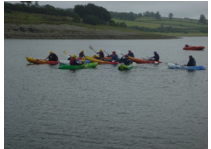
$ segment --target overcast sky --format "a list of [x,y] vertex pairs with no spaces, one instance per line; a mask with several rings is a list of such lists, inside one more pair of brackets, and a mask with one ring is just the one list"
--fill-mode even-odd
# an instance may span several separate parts
[[162,17],[168,17],[171,12],[175,18],[186,18],[199,19],[201,14],[203,14],[208,20],[208,1],[38,1],[39,5],[44,5],[48,4],[58,8],[74,8],[75,5],[85,5],[89,3],[92,3],[98,6],[101,6],[109,11],[122,12],[127,12],[142,13],[147,11],[157,13],[155,12],[159,12]]

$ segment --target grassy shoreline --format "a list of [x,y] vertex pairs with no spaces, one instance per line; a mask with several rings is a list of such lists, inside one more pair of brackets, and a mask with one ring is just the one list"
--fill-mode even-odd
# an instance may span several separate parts
[[4,13],[4,38],[7,39],[167,39],[178,38],[188,36],[194,37],[195,36],[208,36],[208,33],[169,33],[149,32],[145,32],[131,29],[122,27],[116,27],[105,25],[101,25],[95,26],[82,23],[76,23],[72,21],[72,18],[68,17],[62,17],[46,15],[26,13],[22,12],[13,12],[11,13]]

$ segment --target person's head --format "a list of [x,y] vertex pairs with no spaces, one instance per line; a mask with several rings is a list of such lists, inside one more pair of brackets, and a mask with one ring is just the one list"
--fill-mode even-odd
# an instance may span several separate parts
[[53,51],[48,52],[51,54],[53,54]]
[[75,55],[71,56],[76,59],[77,56]]
[[130,53],[131,53],[131,50],[127,51]]
[[191,54],[189,57],[190,59],[193,58]]
[[154,50],[154,54],[157,54],[156,50],[155,52]]
[[100,48],[100,52],[103,52],[102,48],[101,50]]
[[81,50],[82,54],[84,51],[85,50]]
[[116,54],[116,51],[113,51],[112,54]]

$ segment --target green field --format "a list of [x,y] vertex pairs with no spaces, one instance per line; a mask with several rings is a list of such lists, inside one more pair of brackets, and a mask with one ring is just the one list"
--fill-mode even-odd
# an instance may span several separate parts
[[107,25],[101,25],[95,26],[87,24],[85,24],[81,22],[77,23],[73,22],[73,18],[69,17],[56,16],[39,14],[32,13],[18,12],[13,12],[11,13],[4,13],[4,23],[7,24],[49,24],[54,25],[64,24],[75,25],[84,27],[92,29],[99,29],[104,30],[109,29],[122,31],[129,32],[139,32],[145,34],[154,34],[152,33],[159,34],[173,36],[208,36],[208,33],[204,33],[200,32],[201,27],[202,28],[208,28],[208,24],[200,24],[199,25],[198,20],[184,19],[174,19],[170,20],[167,18],[161,18],[161,20],[157,20],[154,18],[150,17],[146,17],[140,18],[134,21],[128,21],[115,19],[111,19],[113,20],[117,23],[125,22],[128,27],[134,26],[150,28],[158,28],[162,26],[165,27],[173,27],[182,29],[187,30],[188,33],[179,33],[155,32],[149,32],[149,33],[132,29],[120,27],[116,27]]

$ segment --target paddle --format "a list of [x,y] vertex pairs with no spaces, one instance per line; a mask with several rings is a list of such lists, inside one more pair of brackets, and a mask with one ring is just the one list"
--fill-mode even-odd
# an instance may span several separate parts
[[88,47],[95,52],[97,55],[97,53],[91,45]]
[[104,52],[108,55],[109,55],[104,49],[103,52]]
[[63,52],[67,58],[71,57],[71,56],[68,52],[64,50]]
[[121,51],[117,50],[117,52],[123,55],[124,57],[124,55]]

